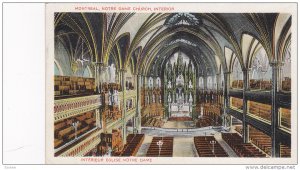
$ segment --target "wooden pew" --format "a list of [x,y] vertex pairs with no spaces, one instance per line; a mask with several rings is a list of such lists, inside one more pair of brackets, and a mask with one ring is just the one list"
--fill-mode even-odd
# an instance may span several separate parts
[[238,156],[243,157],[266,157],[267,155],[263,153],[252,144],[250,143],[243,143],[242,137],[236,133],[222,133],[222,137],[227,144],[233,149]]
[[[173,153],[173,137],[153,137],[152,141],[146,154],[146,156],[153,157],[172,157]],[[160,155],[159,152],[159,146],[157,144],[158,141],[161,141],[159,140],[163,141],[163,144],[161,148]]]
[[54,148],[56,148],[60,146],[61,146],[61,145],[63,142],[63,140],[59,139],[54,139]]
[[[213,136],[198,136],[194,137],[194,143],[199,156],[200,157],[228,157],[228,155],[221,146],[216,140]],[[209,143],[212,141],[216,141],[217,142],[214,145],[214,149],[212,145],[212,144]],[[214,152],[213,153],[213,148],[214,150]]]
[[62,137],[69,133],[73,130],[73,127],[69,126],[70,127],[67,127],[59,131],[58,134],[59,139],[62,139]]
[[280,145],[280,157],[291,157],[291,148],[285,145]]
[[143,141],[145,136],[144,134],[129,134],[127,137],[126,142],[127,140],[127,142],[124,147],[122,152],[121,152],[120,156],[135,156],[138,151],[138,150],[142,144]]
[[265,152],[269,155],[271,155],[271,137],[256,129],[252,127],[250,127],[249,130],[249,137],[252,143],[254,144]]

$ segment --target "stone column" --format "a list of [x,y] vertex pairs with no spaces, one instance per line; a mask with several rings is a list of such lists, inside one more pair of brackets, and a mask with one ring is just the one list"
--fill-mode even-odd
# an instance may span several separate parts
[[219,94],[219,90],[220,84],[219,85],[220,78],[220,74],[216,74],[216,94],[215,98],[216,96],[215,103],[217,103],[218,105],[219,101],[219,96],[220,98]]
[[123,105],[122,110],[122,138],[124,145],[126,142],[126,138],[127,134],[125,133],[127,133],[126,128],[126,104],[125,93],[126,89],[125,82],[125,76],[126,70],[124,69],[120,69],[121,76],[122,90],[123,102],[122,100]]
[[227,124],[226,119],[228,115],[227,114],[227,108],[231,107],[230,106],[229,99],[228,90],[230,86],[230,73],[232,72],[224,72],[222,76],[224,76],[224,89],[223,94],[224,98],[223,96],[224,101],[223,116],[222,115],[223,119],[223,125],[226,129],[227,128]]
[[100,121],[102,121],[100,115],[100,109],[99,108],[95,110],[96,125],[99,129],[103,128],[100,126],[102,126],[102,122]]
[[99,80],[99,92],[100,94],[103,90],[102,87],[102,83],[104,83],[103,75],[104,71],[104,64],[103,63],[99,63],[99,72],[98,76]]
[[135,76],[137,77],[136,81],[137,79],[136,84],[137,91],[136,104],[136,116],[135,121],[136,119],[135,124],[136,129],[140,134],[141,130],[141,100],[140,102],[141,98],[140,100],[141,92],[140,94],[141,88],[140,86],[142,81],[142,76],[139,74]]
[[271,152],[272,157],[280,157],[280,145],[277,134],[277,131],[279,127],[279,119],[277,101],[278,82],[278,78],[280,69],[280,64],[273,62],[275,63],[270,63],[270,64],[272,68],[272,88],[271,93],[272,101],[271,120],[271,131],[272,149],[272,154]]
[[93,74],[95,74],[95,78],[96,92],[97,93],[99,94],[100,92],[100,67],[102,64],[103,63],[95,62],[92,64],[94,65],[94,69],[95,73]]
[[107,78],[106,76],[105,78],[105,73],[107,72],[108,68],[108,66],[102,64],[101,67],[101,76],[102,82],[110,83],[109,82]]
[[246,97],[246,92],[248,89],[248,70],[243,70],[243,118],[242,122],[243,128],[243,141],[244,143],[248,143],[249,141],[249,127],[247,122],[246,121],[246,117],[248,109],[248,103]]

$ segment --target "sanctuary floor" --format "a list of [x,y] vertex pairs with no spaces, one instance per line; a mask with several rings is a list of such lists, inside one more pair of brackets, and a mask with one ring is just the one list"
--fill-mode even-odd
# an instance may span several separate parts
[[192,121],[167,121],[163,126],[163,128],[194,128],[195,126],[194,122]]

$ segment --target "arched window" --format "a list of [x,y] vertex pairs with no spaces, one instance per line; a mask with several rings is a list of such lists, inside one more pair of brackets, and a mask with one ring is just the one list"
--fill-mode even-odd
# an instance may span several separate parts
[[286,91],[291,91],[291,47],[289,46],[285,52],[283,62],[284,60],[283,65],[281,71],[281,82],[282,82],[281,86],[281,90]]
[[159,76],[156,80],[156,85],[159,89],[161,87],[161,83],[160,78]]
[[204,82],[203,77],[199,77],[199,87],[200,89],[204,89]]
[[90,70],[89,71],[88,67],[86,67],[83,73],[83,77],[90,77],[88,78],[92,77]]
[[211,90],[213,87],[213,81],[212,76],[208,76],[207,79],[207,88]]
[[109,71],[108,69],[109,73],[109,82],[111,83],[115,83],[116,77],[116,69],[114,64],[112,64],[108,67]]
[[54,62],[54,75],[62,75],[62,74],[57,64],[57,63]]
[[231,87],[233,88],[237,88],[239,89],[243,88],[243,72],[241,67],[240,62],[239,62],[237,57],[236,56],[233,62],[231,77],[232,79]]
[[153,87],[153,79],[154,78],[150,77],[148,83],[148,87],[151,88]]
[[221,66],[220,73],[220,84],[219,88],[222,89],[224,88],[224,73],[222,68]]
[[271,90],[271,82],[272,72],[267,55],[265,50],[263,49],[265,48],[261,48],[256,54],[253,59],[252,62],[251,66],[249,70],[249,78],[250,82],[249,83],[250,89],[259,90]]
[[213,78],[213,90],[217,90],[217,75],[214,75]]

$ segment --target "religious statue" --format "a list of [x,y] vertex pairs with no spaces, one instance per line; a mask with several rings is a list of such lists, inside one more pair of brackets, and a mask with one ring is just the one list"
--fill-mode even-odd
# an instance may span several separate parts
[[111,101],[112,96],[109,90],[108,94],[109,98],[108,96],[109,102],[108,100],[109,105],[112,105],[112,99]]
[[118,91],[116,90],[114,90],[113,99],[115,105],[118,105]]
[[160,88],[160,80],[161,79],[157,78],[157,87]]
[[189,101],[191,104],[193,101],[192,94],[190,92]]
[[153,86],[151,85],[153,85],[151,76],[149,79],[149,87],[152,88]]
[[154,104],[155,102],[155,95],[153,93],[152,100]]
[[190,89],[194,87],[193,86],[191,80],[189,82],[189,87]]
[[172,87],[170,80],[168,83],[168,87],[167,85],[168,89],[169,89],[173,88]]
[[171,103],[172,101],[170,94],[169,92],[168,98],[168,102]]
[[145,99],[146,99],[146,102],[144,103],[149,104],[148,101],[148,97],[149,99],[148,94]]

